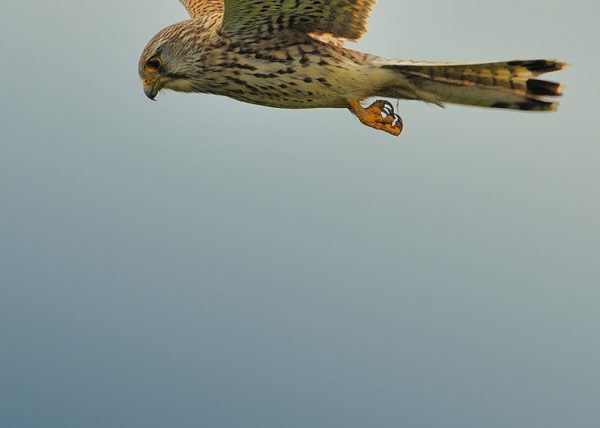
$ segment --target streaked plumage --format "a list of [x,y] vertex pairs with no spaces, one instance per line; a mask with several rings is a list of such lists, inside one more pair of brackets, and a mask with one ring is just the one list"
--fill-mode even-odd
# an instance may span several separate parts
[[280,108],[350,108],[365,125],[397,135],[402,132],[402,123],[389,102],[378,100],[366,109],[361,106],[360,101],[372,97],[422,100],[440,105],[447,103],[522,110],[553,111],[558,106],[547,97],[561,96],[561,85],[537,78],[542,74],[562,69],[565,64],[554,60],[534,60],[499,62],[481,64],[443,63],[392,60],[347,49],[344,45],[345,40],[357,40],[365,33],[367,19],[377,0],[182,0],[192,19],[171,25],[160,32],[148,43],[141,56],[139,70],[147,96],[153,99],[161,89],[218,94],[251,103]]

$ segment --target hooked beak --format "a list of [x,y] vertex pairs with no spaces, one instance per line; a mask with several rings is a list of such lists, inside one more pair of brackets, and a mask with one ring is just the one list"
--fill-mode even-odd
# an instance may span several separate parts
[[160,89],[158,83],[158,81],[151,82],[148,80],[144,80],[143,82],[143,86],[144,92],[149,99],[155,101],[155,99]]

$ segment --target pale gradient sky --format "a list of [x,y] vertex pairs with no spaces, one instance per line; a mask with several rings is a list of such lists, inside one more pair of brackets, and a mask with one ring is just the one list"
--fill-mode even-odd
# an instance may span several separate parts
[[286,111],[257,107],[214,96],[164,93],[155,104],[146,100],[137,76],[137,58],[147,40],[159,29],[186,16],[177,0],[110,2],[4,0],[0,32],[2,92],[0,114],[0,426],[14,428],[124,427],[372,428],[598,428],[600,393],[600,160],[598,20],[600,5],[596,0],[416,1],[381,1],[374,11],[368,36],[355,48],[391,57],[464,61],[557,57],[574,64],[570,70],[552,77],[568,84],[559,114],[541,115],[451,107],[443,109],[414,102],[399,102],[406,129],[400,140],[372,131],[343,110]]

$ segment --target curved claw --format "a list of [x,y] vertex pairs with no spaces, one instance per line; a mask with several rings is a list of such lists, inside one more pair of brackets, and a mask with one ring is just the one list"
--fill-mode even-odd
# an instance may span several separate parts
[[386,116],[390,116],[395,114],[393,106],[389,101],[385,100],[378,101],[381,103],[381,107],[383,114],[384,112]]

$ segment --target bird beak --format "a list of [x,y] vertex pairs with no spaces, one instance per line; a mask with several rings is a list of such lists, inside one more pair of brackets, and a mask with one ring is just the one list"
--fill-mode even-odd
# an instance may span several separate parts
[[149,99],[155,101],[155,99],[160,89],[157,81],[153,82],[147,81],[149,80],[144,80],[143,85],[144,92]]

